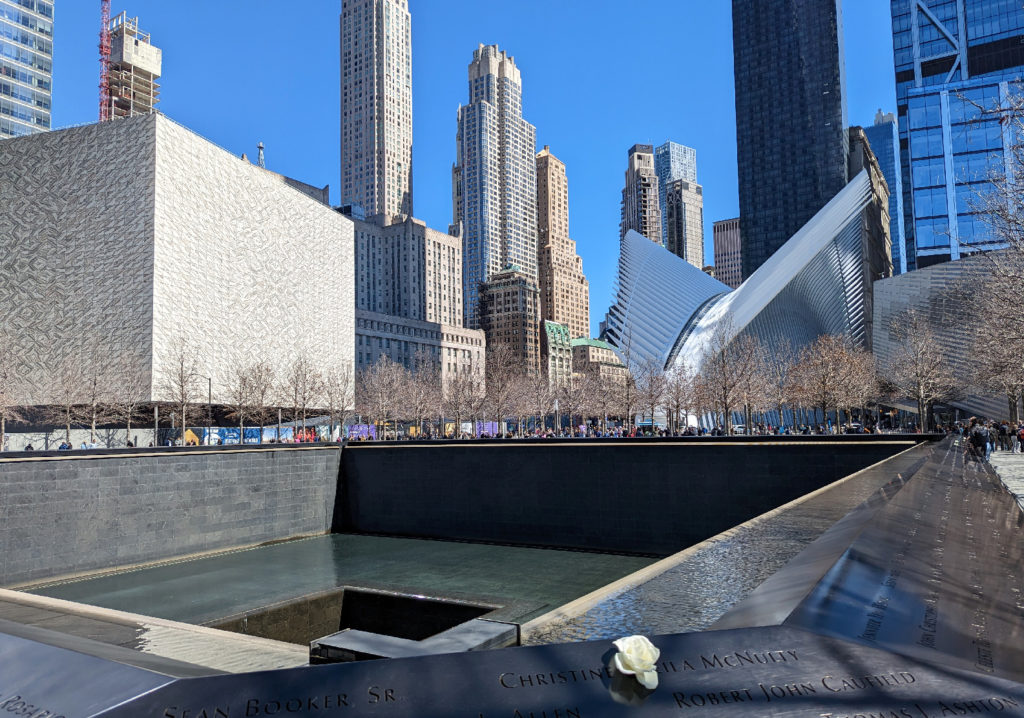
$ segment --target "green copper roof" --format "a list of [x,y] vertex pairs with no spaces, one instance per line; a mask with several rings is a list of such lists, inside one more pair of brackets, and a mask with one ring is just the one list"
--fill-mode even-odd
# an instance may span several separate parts
[[582,338],[576,338],[578,339],[573,339],[571,343],[573,347],[580,346],[591,346],[597,348],[606,349],[610,351],[612,350],[611,346],[606,342],[600,339]]

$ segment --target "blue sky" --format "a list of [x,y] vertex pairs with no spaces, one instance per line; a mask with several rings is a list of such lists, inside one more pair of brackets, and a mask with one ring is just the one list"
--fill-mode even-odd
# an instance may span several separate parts
[[[576,240],[591,287],[591,319],[594,332],[609,303],[617,263],[619,207],[628,148],[637,142],[658,144],[669,139],[695,148],[705,201],[706,257],[710,263],[712,221],[738,216],[731,36],[731,1],[719,0],[521,0],[488,3],[479,0],[410,0],[413,33],[414,213],[436,229],[445,230],[451,219],[450,169],[455,155],[456,109],[467,97],[466,68],[478,43],[496,44],[513,55],[522,72],[524,117],[537,127],[538,149],[546,144],[567,166],[570,196],[570,235]],[[319,186],[331,184],[333,203],[339,200],[339,0],[307,0],[301,3],[264,0],[131,0],[131,5],[114,4],[112,12],[129,11],[163,51],[162,112],[233,153],[255,155],[256,143],[264,141],[268,168]],[[851,124],[871,125],[876,110],[895,111],[889,0],[845,0],[844,13],[848,112]],[[63,0],[55,7],[54,128],[97,120],[99,1]]]

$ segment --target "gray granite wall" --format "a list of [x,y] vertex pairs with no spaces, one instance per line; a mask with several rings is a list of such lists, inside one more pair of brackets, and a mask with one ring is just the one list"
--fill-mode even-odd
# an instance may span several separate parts
[[170,451],[91,457],[85,454],[36,459],[0,458],[0,586],[211,550],[330,531],[341,452],[338,447],[278,448],[273,449]]

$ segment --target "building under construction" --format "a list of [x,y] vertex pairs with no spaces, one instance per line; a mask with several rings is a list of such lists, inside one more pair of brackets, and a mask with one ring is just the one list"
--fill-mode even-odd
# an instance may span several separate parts
[[120,118],[153,113],[159,100],[159,86],[156,81],[161,75],[162,51],[150,43],[150,35],[139,30],[137,17],[128,19],[127,13],[123,12],[109,22],[110,51],[108,75],[109,94],[107,119]]

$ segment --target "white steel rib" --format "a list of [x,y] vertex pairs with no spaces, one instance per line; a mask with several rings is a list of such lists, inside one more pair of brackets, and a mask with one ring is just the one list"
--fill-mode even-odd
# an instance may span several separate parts
[[607,316],[607,339],[626,364],[634,370],[645,362],[654,360],[667,369],[682,363],[699,370],[710,338],[720,329],[727,330],[729,340],[747,331],[771,347],[786,339],[795,350],[824,334],[845,333],[861,344],[865,341],[865,292],[870,290],[870,279],[865,275],[866,237],[861,215],[871,200],[871,186],[867,171],[862,171],[757,270],[734,291],[653,242],[632,231],[622,240],[614,302]]

